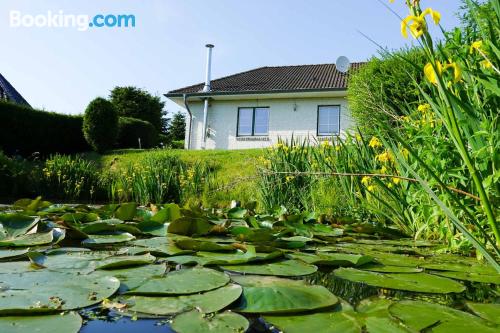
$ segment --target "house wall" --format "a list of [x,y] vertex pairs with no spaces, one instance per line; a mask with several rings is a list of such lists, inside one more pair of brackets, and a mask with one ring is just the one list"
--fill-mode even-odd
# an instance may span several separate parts
[[[238,149],[261,148],[276,144],[279,138],[288,139],[292,137],[301,139],[308,138],[313,139],[317,138],[317,111],[319,105],[341,105],[340,126],[341,136],[354,125],[347,106],[347,101],[345,97],[322,97],[320,98],[276,99],[215,100],[211,100],[208,112],[208,119],[207,124],[209,135],[206,142],[206,149]],[[268,138],[256,137],[237,137],[237,120],[239,107],[269,107],[269,134]],[[202,149],[203,113],[203,101],[194,101],[190,103],[190,108],[193,118],[191,137],[191,149]],[[186,130],[186,146],[187,144],[187,135],[190,131]]]

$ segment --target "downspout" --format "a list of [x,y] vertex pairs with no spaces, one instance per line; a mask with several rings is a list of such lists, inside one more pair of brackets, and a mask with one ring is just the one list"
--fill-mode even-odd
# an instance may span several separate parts
[[187,143],[187,149],[188,151],[191,147],[191,143],[192,127],[192,119],[193,117],[191,111],[189,107],[188,100],[189,95],[187,94],[183,94],[184,104],[189,116],[188,134]]
[[[204,93],[209,93],[211,89],[210,83],[211,81],[211,62],[212,50],[215,45],[209,44],[206,45],[207,49],[206,75],[205,84],[203,90]],[[203,127],[202,136],[202,149],[206,149],[207,126],[207,120],[209,103],[209,99],[208,97],[204,99]]]

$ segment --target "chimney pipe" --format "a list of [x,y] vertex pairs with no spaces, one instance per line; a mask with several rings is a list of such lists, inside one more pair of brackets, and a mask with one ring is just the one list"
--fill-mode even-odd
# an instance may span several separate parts
[[[203,90],[204,93],[209,93],[211,89],[211,62],[212,50],[215,46],[211,44],[206,44],[207,52],[206,75],[205,84]],[[208,96],[204,101],[203,125],[201,148],[204,149],[206,148],[207,126],[207,121],[209,102]]]

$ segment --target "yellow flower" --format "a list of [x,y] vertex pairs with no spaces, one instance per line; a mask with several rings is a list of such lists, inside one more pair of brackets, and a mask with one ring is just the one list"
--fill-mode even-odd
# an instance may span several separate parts
[[427,104],[422,104],[418,106],[418,111],[423,112],[421,113],[425,113],[428,112],[431,108],[431,106],[430,105],[426,103]]
[[293,176],[286,176],[286,178],[285,179],[287,183],[291,181],[296,177]]
[[335,148],[335,149],[337,152],[341,150],[341,146],[340,145],[336,145]]
[[356,141],[358,141],[358,142],[362,140],[362,139],[361,135],[357,134],[355,136]]
[[361,181],[362,184],[366,186],[370,183],[371,179],[369,176],[364,176]]
[[453,81],[456,83],[460,81],[461,79],[461,69],[455,62],[451,62],[445,66],[445,70],[450,69],[454,70],[453,71]]
[[388,183],[387,186],[389,188],[393,188],[393,184],[392,183]]
[[488,60],[482,60],[480,63],[481,67],[485,69],[489,69],[492,68],[492,63]]
[[386,150],[382,153],[376,156],[375,159],[382,163],[388,162],[390,161],[394,161],[394,158],[390,152]]
[[396,177],[393,177],[392,180],[393,183],[397,185],[398,184],[401,182],[401,179]]
[[405,18],[401,23],[401,33],[404,38],[408,38],[408,28],[412,36],[416,39],[422,36],[426,30],[427,26],[425,18],[426,15],[431,15],[432,18],[435,24],[438,25],[440,21],[441,17],[440,13],[431,9],[432,8],[426,8],[419,16],[411,15]]
[[370,185],[367,187],[368,191],[373,192],[375,190],[375,186],[374,185]]
[[382,174],[386,174],[387,173],[387,169],[386,166],[384,166],[380,169],[380,173]]
[[401,153],[405,159],[407,159],[409,155],[409,153],[408,149],[404,148],[402,148],[401,151]]
[[323,142],[322,140],[321,146],[324,148],[326,148],[330,146],[330,142],[328,140],[324,140]]
[[435,84],[439,83],[437,77],[442,75],[443,67],[440,61],[436,61],[435,68],[434,67],[431,63],[427,63],[424,68],[424,73],[426,77],[431,83]]
[[481,50],[483,43],[483,41],[479,40],[474,42],[473,42],[470,47],[470,49],[469,51],[471,55],[474,51],[475,50],[479,50],[477,51]]
[[373,148],[382,147],[382,144],[378,138],[374,137],[373,136],[369,142],[369,147]]

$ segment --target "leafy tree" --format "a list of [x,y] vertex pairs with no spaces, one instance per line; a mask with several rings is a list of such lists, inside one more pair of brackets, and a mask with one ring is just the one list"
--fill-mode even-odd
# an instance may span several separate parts
[[349,108],[353,118],[362,131],[369,134],[377,129],[381,129],[380,122],[387,122],[404,114],[398,111],[406,108],[407,104],[415,104],[419,99],[420,94],[416,84],[410,77],[414,77],[417,83],[421,82],[423,78],[423,68],[425,64],[425,59],[422,50],[414,48],[401,50],[391,53],[384,53],[379,57],[374,57],[359,69],[351,74],[349,79],[348,94]]
[[185,114],[184,114],[179,111],[175,114],[170,122],[168,129],[168,133],[169,141],[184,140],[185,136],[186,119]]
[[90,102],[86,109],[83,120],[83,130],[85,138],[91,147],[95,150],[101,153],[113,147],[118,134],[118,116],[115,108],[113,104],[107,100],[99,97]]
[[141,139],[141,148],[151,148],[155,146],[158,142],[158,134],[156,130],[152,124],[146,121],[134,118],[126,117],[120,117],[118,125],[119,125],[118,137],[115,145],[119,148],[138,148],[139,144],[138,140]]
[[139,119],[150,122],[155,127],[157,131],[161,133],[165,131],[165,124],[163,120],[165,113],[163,110],[165,103],[160,100],[160,97],[152,95],[146,91],[136,87],[129,86],[125,87],[115,87],[110,94],[110,100],[121,117],[127,117]]

